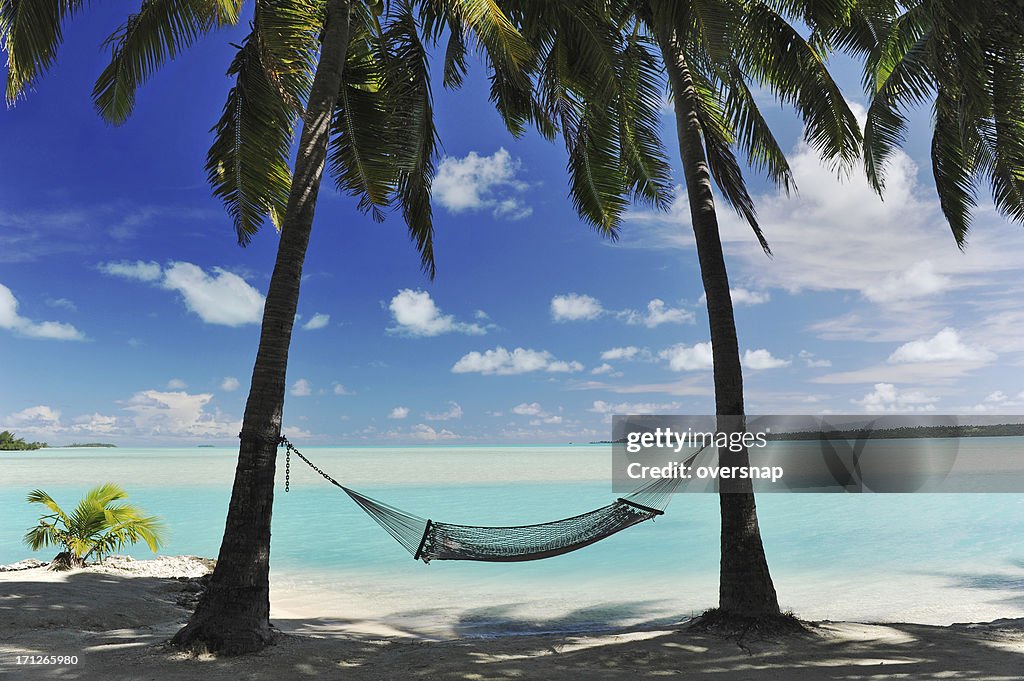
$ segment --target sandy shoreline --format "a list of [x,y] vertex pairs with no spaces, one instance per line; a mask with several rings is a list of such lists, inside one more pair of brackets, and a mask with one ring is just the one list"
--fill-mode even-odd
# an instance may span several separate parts
[[[395,635],[383,623],[378,633],[352,634],[344,620],[319,618],[316,613],[274,611],[274,623],[283,633],[278,644],[254,656],[226,659],[186,655],[163,644],[186,619],[200,587],[197,578],[209,569],[209,561],[190,557],[164,557],[151,561],[112,561],[106,566],[55,574],[39,567],[0,573],[0,675],[16,679],[152,680],[309,678],[320,675],[350,679],[490,679],[529,678],[628,679],[669,676],[726,681],[757,679],[934,679],[963,678],[1005,681],[1024,677],[1024,619],[944,626],[815,622],[807,635],[776,640],[733,640],[665,626],[582,634],[519,635],[496,638],[428,641]],[[18,665],[18,656],[78,656],[76,665]],[[368,622],[371,613],[352,613]]]

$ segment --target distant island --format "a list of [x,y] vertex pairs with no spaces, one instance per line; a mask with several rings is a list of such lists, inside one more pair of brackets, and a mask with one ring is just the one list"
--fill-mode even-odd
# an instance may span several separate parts
[[[1024,436],[1024,423],[981,425],[927,425],[890,428],[818,431],[766,432],[767,441],[792,441],[828,439],[861,439],[956,438],[981,437],[1017,437]],[[625,437],[612,441],[596,441],[589,444],[626,444]]]
[[14,451],[35,450],[47,447],[47,443],[37,442],[27,442],[22,438],[17,438],[13,432],[3,430],[0,434],[0,451]]
[[775,433],[767,433],[767,440],[781,441],[864,438],[869,439],[945,438],[992,437],[1013,437],[1024,436],[1024,424],[1000,424],[996,425],[927,425],[908,427],[855,429],[845,430],[785,432]]
[[118,446],[116,444],[106,443],[71,443],[73,444],[64,445],[60,447],[67,448],[115,448]]

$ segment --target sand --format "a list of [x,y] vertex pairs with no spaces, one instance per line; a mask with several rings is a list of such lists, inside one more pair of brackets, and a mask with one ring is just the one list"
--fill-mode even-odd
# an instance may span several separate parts
[[[833,622],[810,623],[808,634],[768,639],[747,636],[743,641],[686,630],[684,625],[591,633],[432,641],[394,635],[353,634],[338,620],[321,619],[316,612],[274,612],[274,623],[282,632],[278,644],[257,654],[235,658],[189,655],[166,646],[165,641],[185,622],[201,586],[198,577],[209,570],[209,561],[192,557],[162,557],[153,561],[109,560],[107,564],[58,574],[39,567],[0,572],[0,677],[15,679],[152,680],[283,680],[321,677],[360,680],[423,679],[497,680],[546,679],[624,680],[671,677],[723,681],[817,681],[821,679],[970,679],[976,681],[1014,681],[1024,678],[1024,619],[942,627],[913,624]],[[75,664],[19,665],[18,656],[78,656]],[[370,621],[373,613],[352,613],[353,617]]]

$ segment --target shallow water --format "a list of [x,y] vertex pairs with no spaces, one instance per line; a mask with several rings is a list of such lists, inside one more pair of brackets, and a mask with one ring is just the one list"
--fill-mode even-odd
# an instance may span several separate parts
[[[573,630],[674,621],[714,605],[717,599],[718,501],[714,494],[676,494],[666,515],[577,552],[549,560],[511,564],[452,562],[417,563],[344,495],[301,464],[292,467],[292,493],[283,494],[284,470],[279,470],[272,543],[272,601],[276,618],[316,612],[322,619],[304,625],[444,637]],[[903,621],[943,624],[1024,616],[1024,494],[765,494],[757,497],[762,534],[781,604],[804,618]],[[564,447],[304,448],[306,455],[345,484],[419,515],[455,523],[508,525],[547,521],[591,510],[618,496],[611,491],[609,450],[602,446]],[[216,556],[223,530],[236,449],[150,449],[58,450],[3,454],[0,460],[0,564],[29,556],[20,538],[38,515],[23,499],[30,489],[40,486],[68,507],[89,487],[109,479],[125,486],[135,502],[166,520],[171,538],[162,553]],[[142,559],[149,551],[137,547],[130,553]]]

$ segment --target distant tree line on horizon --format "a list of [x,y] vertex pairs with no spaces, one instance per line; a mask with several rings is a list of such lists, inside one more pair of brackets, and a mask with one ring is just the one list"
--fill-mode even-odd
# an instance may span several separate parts
[[24,450],[34,450],[47,447],[47,443],[37,442],[27,442],[22,438],[17,438],[13,432],[7,430],[0,432],[0,450],[6,451],[15,450],[19,451]]

